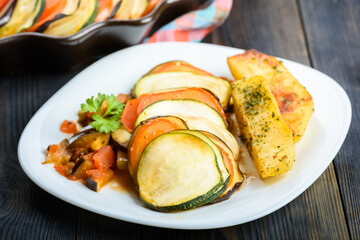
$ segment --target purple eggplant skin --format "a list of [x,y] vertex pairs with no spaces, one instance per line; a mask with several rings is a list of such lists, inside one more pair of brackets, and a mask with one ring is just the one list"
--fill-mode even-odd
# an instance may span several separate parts
[[110,14],[107,19],[112,19],[113,18],[120,7],[122,2],[122,0],[120,0],[115,6]]
[[86,183],[89,189],[90,189],[96,192],[100,191],[100,184],[91,178],[88,178]]
[[0,28],[4,26],[11,18],[13,12],[15,8],[18,1],[16,0],[11,0],[11,2],[8,6],[4,6],[7,7],[7,8],[3,14],[4,15],[0,16]]

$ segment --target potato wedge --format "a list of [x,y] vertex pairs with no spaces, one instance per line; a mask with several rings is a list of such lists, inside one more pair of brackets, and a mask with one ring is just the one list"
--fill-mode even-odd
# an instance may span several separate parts
[[284,66],[281,61],[277,60],[275,57],[264,54],[254,50],[249,50],[244,53],[228,58],[228,64],[235,79],[242,79],[243,77],[262,76],[270,83],[270,87],[276,99],[282,116],[285,122],[292,132],[294,143],[298,142],[304,134],[307,125],[314,110],[314,104],[311,96],[306,89],[306,88],[299,83]]
[[252,77],[248,79],[237,80],[233,84],[232,96],[234,100],[236,118],[239,123],[242,141],[246,144],[248,150],[251,155],[253,160],[262,179],[282,174],[290,170],[295,159],[295,152],[293,140],[291,132],[281,116],[279,108],[268,84],[262,77]]

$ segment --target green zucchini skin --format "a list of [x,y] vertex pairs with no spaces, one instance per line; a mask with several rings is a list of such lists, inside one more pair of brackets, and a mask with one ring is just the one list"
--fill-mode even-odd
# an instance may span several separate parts
[[45,8],[46,4],[46,0],[38,0],[38,3],[39,1],[41,5],[38,13],[36,17],[35,17],[32,25],[34,25],[38,20],[41,16]]
[[4,37],[21,32],[22,31],[31,27],[37,20],[41,15],[45,7],[45,0],[17,0],[10,17],[5,24],[0,27],[0,37]]
[[[208,203],[212,201],[222,194],[224,190],[224,181],[219,168],[218,163],[217,157],[213,149],[207,142],[196,136],[185,132],[178,132],[174,133],[171,132],[161,135],[153,140],[145,149],[140,160],[138,176],[137,178],[139,185],[140,198],[143,203],[150,208],[157,211],[164,212],[170,212],[186,210],[200,206]],[[211,151],[214,161],[213,163],[218,173],[218,182],[209,190],[205,193],[199,196],[195,196],[189,200],[178,204],[162,206],[159,206],[159,204],[151,203],[144,198],[142,192],[143,191],[142,182],[143,179],[140,176],[144,170],[139,170],[142,168],[143,160],[147,155],[153,145],[159,144],[163,144],[164,140],[167,143],[173,139],[176,139],[173,141],[177,141],[182,138],[194,139],[196,141],[201,142],[202,145],[207,146],[208,151]],[[157,143],[158,140],[161,143]],[[174,200],[175,203],[178,200]]]
[[[223,187],[220,191],[217,191],[222,184],[222,183],[219,182],[219,184],[215,186],[212,190],[205,194],[189,201],[184,203],[172,206],[163,207],[159,206],[155,206],[147,202],[142,198],[140,196],[140,200],[148,207],[154,210],[161,212],[175,212],[188,210],[197,207],[207,204],[211,202],[220,196],[225,190]],[[216,191],[216,194],[210,192],[213,192]],[[203,200],[206,199],[206,201]]]
[[[224,119],[217,110],[202,102],[194,100],[188,99],[169,99],[167,100],[161,100],[153,103],[147,106],[139,115],[135,124],[135,127],[139,125],[141,121],[143,121],[151,117],[148,112],[152,109],[162,109],[157,111],[162,111],[157,114],[153,116],[172,115],[181,118],[186,116],[179,108],[182,104],[185,111],[188,111],[190,103],[194,108],[200,108],[207,111],[207,116],[202,115],[202,117],[212,119],[213,123],[217,125],[226,129],[226,123]],[[190,117],[197,117],[199,116],[197,111],[192,112],[194,113],[187,115]],[[204,112],[203,110],[198,112]]]
[[58,14],[59,18],[55,20],[51,20],[47,23],[43,23],[47,25],[38,31],[43,31],[43,33],[55,36],[68,36],[76,33],[85,27],[93,23],[97,15],[99,7],[99,0],[79,0],[77,8],[74,12],[68,13],[63,16],[62,14]]
[[82,29],[89,25],[93,23],[97,16],[100,5],[99,0],[93,0],[96,2],[95,8],[93,12],[93,13],[87,22],[83,25],[81,29]]

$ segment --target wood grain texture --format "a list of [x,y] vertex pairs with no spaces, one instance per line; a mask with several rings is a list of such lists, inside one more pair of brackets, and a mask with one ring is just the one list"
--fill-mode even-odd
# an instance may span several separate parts
[[300,0],[301,13],[307,38],[310,54],[314,67],[334,78],[345,90],[349,96],[352,104],[352,122],[349,133],[342,148],[338,154],[334,161],[342,198],[346,213],[348,225],[353,239],[360,239],[360,160],[360,150],[356,143],[360,143],[360,128],[359,124],[360,120],[360,29],[359,25],[360,21],[360,3],[358,0],[330,1],[325,0],[309,1]]
[[75,236],[77,216],[77,208],[58,199],[52,196],[35,185],[26,175],[21,168],[17,156],[17,145],[20,135],[26,124],[39,107],[62,85],[69,79],[67,75],[57,75],[57,77],[50,75],[44,75],[22,74],[22,75],[7,77],[1,77],[0,82],[0,110],[1,114],[0,121],[0,239],[57,239],[66,238],[71,239]]
[[[231,228],[227,228],[225,232],[232,236],[236,236],[235,232],[242,233],[244,239],[285,239],[291,237],[291,239],[348,239],[349,236],[333,164],[331,164],[324,174],[304,193],[288,205],[272,214],[256,221]],[[306,41],[297,6],[296,1],[277,0],[257,1],[244,1],[234,1],[233,13],[225,24],[211,35],[211,41],[217,44],[232,46],[244,49],[254,48],[269,54],[300,62],[306,65],[311,65],[307,50]],[[234,237],[230,239],[238,239]]]

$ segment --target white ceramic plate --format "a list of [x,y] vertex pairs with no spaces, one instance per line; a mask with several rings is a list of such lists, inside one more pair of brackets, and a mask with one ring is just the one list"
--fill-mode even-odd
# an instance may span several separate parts
[[61,199],[77,206],[99,214],[130,222],[160,227],[183,229],[206,229],[224,227],[244,223],[264,216],[273,212],[290,202],[308,188],[326,169],[338,152],[348,131],[351,119],[351,106],[348,97],[342,88],[331,78],[318,71],[303,65],[284,59],[284,64],[290,71],[308,90],[313,97],[315,104],[315,111],[310,121],[303,139],[296,146],[296,160],[292,170],[285,175],[265,181],[254,179],[251,183],[246,185],[227,201],[178,213],[162,213],[151,210],[143,206],[140,201],[127,195],[105,188],[98,193],[93,192],[78,182],[70,181],[56,173],[51,164],[41,165],[45,157],[45,150],[49,144],[57,143],[67,136],[59,131],[60,123],[65,119],[76,120],[76,114],[81,105],[87,98],[100,92],[109,94],[128,93],[138,79],[157,64],[172,60],[184,60],[216,75],[232,78],[226,62],[226,58],[243,52],[239,49],[206,44],[184,43],[159,43],[134,46],[114,53],[98,61],[83,71],[71,80],[44,104],[27,125],[21,136],[18,148],[18,154],[21,165],[26,174],[38,185],[46,191]]

